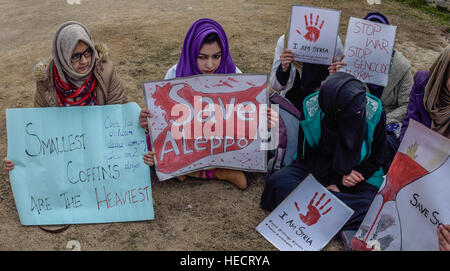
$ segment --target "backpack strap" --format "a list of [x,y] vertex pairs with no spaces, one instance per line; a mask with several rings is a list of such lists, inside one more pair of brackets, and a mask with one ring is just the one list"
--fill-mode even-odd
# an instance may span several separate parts
[[365,131],[364,140],[361,152],[361,158],[359,164],[371,155],[371,147],[373,140],[373,135],[376,127],[381,118],[382,112],[382,105],[381,100],[366,91],[367,102],[366,107],[366,124]]
[[274,166],[273,164],[274,171],[277,171],[281,169],[282,163],[284,159],[284,156],[286,152],[286,148],[278,148],[276,152],[276,154],[274,158]]
[[[300,123],[304,136],[302,144],[304,146],[306,141],[311,148],[317,148],[320,141],[321,135],[321,121],[323,114],[319,106],[318,99],[319,90],[311,94],[306,97],[303,103],[304,115],[304,119]],[[305,148],[303,147],[302,157],[304,153]]]
[[[292,157],[286,157],[286,153],[291,156],[292,149],[288,150],[288,133],[290,138],[292,137],[292,130],[286,125],[292,125],[293,119],[300,120],[301,112],[288,100],[280,95],[276,93],[272,93],[270,97],[270,103],[278,105],[280,110],[279,114],[278,129],[279,127],[278,134],[279,136],[277,146],[275,150],[274,156],[268,162],[268,166],[267,175],[269,176],[283,167],[292,161]],[[286,118],[288,119],[283,119],[283,115]],[[290,147],[293,144],[289,144]]]
[[268,163],[268,169],[267,173],[269,176],[274,172],[280,169],[281,168],[284,157],[285,151],[286,153],[287,142],[286,129],[285,124],[282,118],[280,116],[279,121],[279,140],[277,148],[275,151],[275,153],[274,157],[269,160]]
[[299,119],[300,119],[301,113],[289,100],[284,97],[283,97],[277,93],[272,93],[270,97],[270,102],[274,104],[277,104],[286,111],[290,113]]

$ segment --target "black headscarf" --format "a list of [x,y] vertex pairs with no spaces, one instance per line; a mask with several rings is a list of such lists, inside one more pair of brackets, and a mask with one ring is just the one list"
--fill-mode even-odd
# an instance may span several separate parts
[[365,89],[362,83],[353,76],[347,73],[341,72],[337,72],[328,77],[322,84],[319,93],[319,105],[324,115],[321,121],[321,136],[320,147],[324,152],[333,156],[331,166],[339,175],[346,175],[350,173],[352,169],[356,167],[360,160],[361,154],[361,150],[364,138],[366,112],[365,108],[367,101]]
[[[303,101],[306,97],[319,89],[322,81],[326,79],[329,74],[328,67],[327,65],[314,64],[308,63],[303,63],[303,67],[301,71],[301,76],[296,75],[294,81],[293,86],[291,90],[287,92],[285,97],[290,101],[302,112],[303,110]],[[288,80],[289,73],[287,73],[284,84],[286,84]]]

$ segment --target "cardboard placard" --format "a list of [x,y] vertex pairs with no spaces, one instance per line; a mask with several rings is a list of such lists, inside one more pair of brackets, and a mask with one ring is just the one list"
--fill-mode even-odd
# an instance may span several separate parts
[[392,163],[385,180],[367,213],[351,245],[354,250],[439,250],[437,232],[437,227],[441,224],[450,224],[450,201],[448,196],[450,192],[449,176],[450,172],[450,140],[427,128],[414,120],[410,119],[408,128]]
[[142,157],[147,151],[145,132],[138,124],[140,108],[135,102],[122,105],[10,109],[6,109],[8,145],[8,158],[16,165],[10,173],[11,184],[20,220],[23,225],[47,225],[114,222],[148,220],[154,218],[149,166],[143,163]]
[[351,17],[349,21],[345,44],[344,54],[345,56],[343,61],[347,64],[342,70],[355,76],[360,81],[381,86],[387,86],[394,46],[396,31],[396,26],[379,23]]
[[259,224],[256,229],[260,233],[270,242],[280,250],[309,251],[314,251],[321,250],[337,233],[352,215],[354,211],[347,206],[319,183],[312,175],[308,175],[289,195],[286,199]]
[[156,172],[160,180],[164,180],[177,176],[200,170],[219,167],[258,172],[266,172],[266,152],[263,146],[261,130],[267,129],[267,104],[268,100],[267,81],[267,75],[255,75],[230,74],[226,75],[203,75],[144,83],[144,94],[147,106],[153,117],[149,119],[149,130],[153,150],[156,154],[155,158]]
[[295,60],[301,62],[317,64],[330,65],[333,60],[337,39],[340,16],[340,11],[329,9],[297,5],[293,5],[291,9],[291,13],[287,48],[293,51]]

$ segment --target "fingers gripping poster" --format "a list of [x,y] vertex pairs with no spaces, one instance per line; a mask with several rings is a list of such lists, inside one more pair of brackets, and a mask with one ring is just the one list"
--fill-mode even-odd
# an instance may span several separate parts
[[450,140],[438,134],[419,123],[410,119],[409,126],[388,172],[384,183],[381,187],[360,227],[351,243],[352,248],[356,250],[386,250],[390,251],[407,250],[439,250],[437,231],[438,226],[442,224],[450,224],[450,185],[449,181],[450,169]]
[[332,239],[352,215],[354,211],[347,206],[319,183],[312,175],[308,175],[287,198],[258,225],[256,229],[261,234],[278,249],[284,251],[314,251],[321,250]]
[[267,131],[267,103],[268,99],[267,82],[267,75],[252,75],[231,74],[227,75],[204,75],[154,82],[144,83],[144,94],[147,106],[152,116],[148,122],[152,147],[155,154],[155,159],[156,172],[160,180],[164,180],[199,170],[218,167],[258,172],[266,172],[266,153],[263,140],[267,139],[263,131]]
[[347,64],[342,71],[352,74],[358,79],[363,82],[374,84],[382,86],[387,86],[394,46],[396,31],[396,26],[389,25],[351,17],[349,21],[345,44],[344,55],[344,60]]
[[332,63],[336,45],[340,18],[340,11],[328,9],[294,5],[291,10],[289,33],[287,48],[293,50],[295,61],[310,63],[328,65]]
[[140,108],[135,102],[122,105],[10,109],[6,109],[8,145],[8,159],[14,163],[14,169],[10,171],[11,184],[20,220],[23,225],[48,225],[115,222],[148,220],[154,218],[149,166],[143,163],[142,157],[147,151],[145,132],[138,124]]

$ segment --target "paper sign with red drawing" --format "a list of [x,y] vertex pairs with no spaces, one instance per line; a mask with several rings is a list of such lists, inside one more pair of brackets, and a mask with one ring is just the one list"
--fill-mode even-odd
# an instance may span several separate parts
[[334,56],[337,38],[340,15],[340,11],[328,9],[312,7],[297,5],[293,5],[291,11],[288,42],[287,44],[287,48],[292,50],[296,61],[309,63],[330,65]]
[[299,251],[302,250],[314,251],[321,250],[336,234],[350,217],[354,211],[347,206],[319,183],[312,175],[308,175],[302,183],[268,216],[257,226],[256,230],[281,251],[291,250]]
[[345,56],[343,61],[347,64],[342,70],[353,75],[358,79],[364,82],[383,86],[387,85],[393,52],[396,30],[396,26],[388,25],[351,17],[349,21],[345,44],[344,54]]
[[267,75],[254,75],[231,74],[227,75],[200,75],[163,81],[144,83],[144,91],[147,107],[152,115],[149,121],[149,128],[152,146],[155,156],[156,171],[160,181],[199,170],[217,167],[228,168],[257,172],[264,172],[266,168],[266,149],[262,140],[267,139],[267,103],[268,99],[267,82]]
[[355,250],[439,250],[438,244],[437,227],[441,224],[450,224],[450,185],[449,181],[450,169],[450,140],[438,134],[419,123],[410,119],[409,125],[401,144],[388,172],[384,183],[381,187],[355,237],[350,245]]

